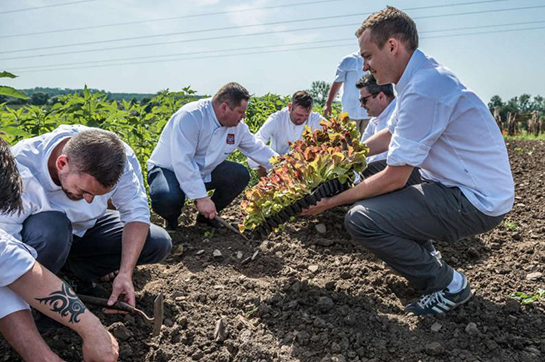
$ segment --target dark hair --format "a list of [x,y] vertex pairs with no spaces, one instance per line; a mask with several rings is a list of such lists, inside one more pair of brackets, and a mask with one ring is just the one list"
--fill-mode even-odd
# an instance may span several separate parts
[[124,145],[120,138],[112,132],[99,129],[91,129],[80,132],[72,137],[71,137],[64,147],[62,152],[68,157],[68,161],[72,168],[77,172],[86,173],[94,177],[103,187],[108,188],[113,187],[119,180],[124,170],[126,159]]
[[23,187],[21,177],[16,165],[15,161],[11,153],[9,144],[0,137],[0,212],[10,213],[13,212],[21,212],[23,208],[21,198]]
[[307,109],[313,106],[313,99],[311,95],[306,91],[298,91],[293,94],[293,95],[291,99],[292,107],[294,108],[298,106]]
[[213,96],[212,101],[217,104],[227,103],[231,109],[240,106],[242,99],[247,101],[250,99],[250,95],[246,88],[235,82],[230,82],[220,88],[217,93]]
[[388,6],[386,8],[370,15],[357,30],[355,34],[359,38],[365,30],[370,29],[371,40],[377,45],[379,49],[382,49],[387,40],[391,38],[395,38],[404,44],[407,50],[417,50],[419,41],[418,34],[415,22],[404,12],[394,7]]
[[376,95],[383,91],[384,95],[392,99],[395,97],[393,87],[391,83],[384,84],[382,85],[378,85],[375,78],[371,73],[367,73],[355,84],[358,89],[366,88],[369,93],[373,95]]

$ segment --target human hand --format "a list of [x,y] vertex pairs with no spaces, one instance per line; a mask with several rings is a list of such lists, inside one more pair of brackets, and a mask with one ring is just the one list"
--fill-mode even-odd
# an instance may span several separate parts
[[[122,301],[127,303],[134,307],[135,305],[135,293],[133,284],[131,276],[123,273],[119,273],[116,277],[113,282],[111,295],[108,301],[108,305],[111,306],[118,301]],[[105,309],[104,312],[108,314],[112,314],[119,313],[126,314],[126,312],[122,312],[117,310]]]
[[84,333],[82,337],[83,341],[83,353],[84,361],[89,362],[114,362],[118,360],[119,354],[119,348],[118,343],[114,337],[103,327],[97,319],[99,325],[98,325],[93,329]]
[[196,202],[196,206],[199,212],[207,218],[212,219],[218,214],[214,202],[208,197],[204,197],[206,198],[197,199]]
[[330,117],[332,112],[332,108],[331,105],[326,104],[323,109],[323,114],[325,118],[329,118]]
[[311,207],[302,210],[300,214],[301,215],[305,216],[312,215],[317,215],[327,210],[332,207],[329,204],[329,198],[323,198],[314,206],[309,206]]

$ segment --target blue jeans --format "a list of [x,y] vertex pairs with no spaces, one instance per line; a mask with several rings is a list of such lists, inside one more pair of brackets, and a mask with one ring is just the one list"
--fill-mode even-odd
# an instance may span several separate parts
[[[96,281],[105,275],[119,269],[121,260],[123,224],[120,219],[118,211],[108,210],[105,215],[98,219],[95,225],[91,228],[81,237],[72,234],[72,226],[65,213],[54,211],[48,211],[32,215],[25,220],[23,224],[22,236],[23,242],[35,248],[38,254],[37,260],[49,270],[55,274],[66,264],[75,275],[86,281]],[[137,262],[137,265],[158,263],[163,260],[170,252],[172,244],[169,234],[162,228],[156,225],[152,224],[145,243]]]
[[[155,212],[166,220],[171,221],[176,221],[180,215],[185,202],[186,197],[179,184],[174,172],[160,167],[153,167],[148,173],[148,179],[150,196],[152,208]],[[248,170],[241,164],[228,161],[224,161],[215,168],[211,175],[211,181],[205,184],[206,190],[215,190],[211,200],[215,203],[216,209],[219,212],[231,203],[244,189],[247,185],[250,178]]]

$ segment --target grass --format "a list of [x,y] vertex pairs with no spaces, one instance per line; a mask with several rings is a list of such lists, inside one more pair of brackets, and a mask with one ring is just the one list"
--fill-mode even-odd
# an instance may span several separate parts
[[522,133],[517,135],[513,136],[504,135],[505,140],[515,140],[513,141],[522,140],[545,140],[545,133],[541,133],[537,137],[532,134],[528,134],[527,131],[523,130]]

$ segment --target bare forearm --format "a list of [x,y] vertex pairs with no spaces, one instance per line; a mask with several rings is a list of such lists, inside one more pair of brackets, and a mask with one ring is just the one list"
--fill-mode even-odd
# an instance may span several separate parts
[[45,342],[37,330],[31,314],[29,310],[22,310],[10,314],[0,320],[0,332],[5,339],[24,361],[39,361],[58,362],[62,361],[49,347]]
[[342,86],[342,82],[333,82],[331,86],[329,91],[328,96],[326,103],[330,107],[333,101],[336,97],[341,86]]
[[85,306],[72,290],[62,281],[46,269],[36,262],[32,268],[8,287],[16,293],[34,308],[51,318],[72,329],[82,336],[91,329],[102,328],[101,324],[97,317],[87,310]]
[[364,180],[359,184],[348,190],[331,198],[322,199],[317,205],[303,211],[302,215],[315,215],[334,207],[347,204],[351,204],[358,201],[390,192],[402,188],[405,184],[413,168],[412,166],[394,166],[396,167],[387,166],[386,169]]
[[377,196],[394,191],[402,187],[397,179],[388,176],[386,172],[382,171],[364,180],[353,188],[348,189],[348,190],[329,199],[330,207],[333,207],[347,204],[351,204],[361,200]]
[[371,156],[379,154],[384,152],[388,150],[391,139],[391,133],[387,130],[389,129],[385,129],[375,134],[369,138],[364,142],[369,149],[367,156]]
[[119,274],[125,274],[131,277],[149,232],[149,225],[142,222],[132,222],[125,225],[122,237],[122,253]]

